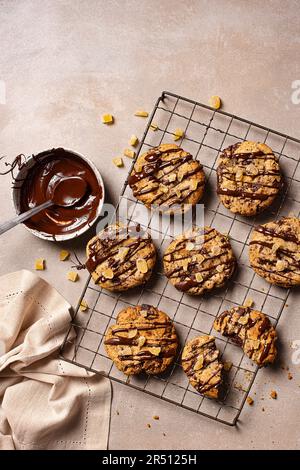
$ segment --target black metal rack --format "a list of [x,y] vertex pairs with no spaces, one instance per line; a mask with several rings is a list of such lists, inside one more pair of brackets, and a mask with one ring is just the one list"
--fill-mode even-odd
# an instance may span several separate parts
[[[138,154],[162,143],[173,142],[175,128],[183,128],[185,137],[176,142],[202,162],[206,174],[207,186],[204,201],[204,219],[206,224],[228,233],[238,261],[239,267],[232,281],[223,289],[201,297],[192,297],[178,291],[169,283],[159,267],[157,272],[144,287],[121,293],[113,293],[97,287],[90,278],[83,292],[62,348],[62,357],[66,360],[106,376],[113,380],[226,424],[235,425],[259,369],[243,354],[240,348],[213,330],[213,322],[218,313],[232,306],[242,305],[247,298],[254,298],[254,307],[268,315],[275,326],[286,306],[290,290],[270,285],[256,275],[249,265],[247,249],[250,234],[254,224],[263,223],[292,212],[298,217],[300,210],[300,171],[299,162],[300,140],[288,136],[234,115],[221,111],[169,92],[163,92],[158,99],[150,116],[140,145]],[[103,341],[106,329],[115,319],[119,311],[128,305],[134,305],[145,302],[157,306],[173,319],[181,344],[181,349],[172,367],[162,375],[127,377],[118,370],[107,356],[104,348]],[[248,139],[263,142],[270,146],[278,157],[285,177],[285,189],[269,211],[253,218],[246,218],[232,213],[223,207],[216,195],[216,162],[220,151],[231,144]],[[215,401],[202,396],[191,387],[180,365],[180,355],[186,340],[200,334],[213,334],[224,360],[233,363],[227,375],[226,393],[222,401]],[[174,225],[171,232],[169,223],[164,224],[153,216],[149,218],[147,209],[133,197],[126,179],[118,207],[119,216],[129,222],[140,223],[142,227],[151,231],[161,255],[174,233]],[[88,311],[83,312],[78,308],[83,298],[89,305]],[[157,124],[157,129],[153,132],[151,124]],[[123,215],[122,207],[129,206]],[[74,327],[77,334],[75,338]]]

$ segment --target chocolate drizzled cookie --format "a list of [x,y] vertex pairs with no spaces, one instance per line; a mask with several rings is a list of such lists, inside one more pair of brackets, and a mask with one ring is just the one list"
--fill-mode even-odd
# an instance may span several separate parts
[[142,284],[150,278],[156,259],[156,249],[149,234],[141,229],[139,225],[124,226],[120,224],[115,224],[109,226],[88,242],[86,251],[87,253],[87,260],[85,265],[94,279],[95,283],[111,291],[123,291]]
[[266,144],[247,141],[230,146],[224,150],[219,158],[217,173],[217,192],[221,201],[225,207],[233,212],[248,216],[252,216],[257,214],[270,206],[278,193],[281,190],[283,182],[279,164],[272,150]]
[[190,153],[186,152],[175,144],[163,144],[158,147],[152,149],[138,157],[133,170],[129,178],[128,182],[133,191],[133,195],[148,207],[158,206],[162,211],[170,211],[179,209],[184,211],[190,204],[194,205],[200,200],[203,194],[204,188],[205,177],[202,166],[199,162],[194,159]]
[[223,335],[231,338],[233,342],[241,346],[245,354],[254,362],[259,366],[263,366],[269,363],[273,363],[276,357],[277,352],[275,344],[277,338],[277,334],[268,317],[261,312],[252,309],[248,307],[235,307],[225,311],[216,318],[214,322],[214,328]]
[[154,307],[145,304],[133,307],[129,307],[121,311],[117,317],[116,324],[109,327],[105,337],[104,343],[107,354],[114,362],[117,368],[128,375],[138,374],[143,371],[149,374],[158,374],[162,372],[173,362],[178,346],[178,341],[174,325],[166,314]]
[[269,283],[288,288],[296,285],[300,285],[300,219],[293,217],[284,217],[278,221],[270,222],[266,224],[255,227],[250,243],[249,255],[250,263],[252,267],[258,275],[266,279]]
[[221,363],[219,358],[220,354],[215,344],[215,338],[212,336],[205,335],[194,338],[185,344],[182,356],[182,366],[184,371],[187,375],[191,384],[198,392],[211,398],[218,398],[220,388],[222,381],[223,364]]
[[233,273],[236,262],[230,243],[227,237],[211,227],[206,227],[202,229],[195,228],[190,232],[179,236],[169,245],[163,257],[164,271],[170,282],[180,291],[195,295],[199,295],[214,288],[223,286]]

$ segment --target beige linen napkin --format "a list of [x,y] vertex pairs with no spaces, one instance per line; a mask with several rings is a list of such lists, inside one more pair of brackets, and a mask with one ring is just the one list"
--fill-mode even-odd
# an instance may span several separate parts
[[107,444],[110,411],[111,389],[109,380],[98,375],[90,374],[84,369],[59,359],[58,350],[63,341],[70,322],[70,306],[54,288],[31,272],[23,270],[0,278],[0,449],[105,449]]

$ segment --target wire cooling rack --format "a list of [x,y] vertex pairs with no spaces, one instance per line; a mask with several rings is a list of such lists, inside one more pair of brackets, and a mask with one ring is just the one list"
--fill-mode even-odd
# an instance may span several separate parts
[[[203,164],[207,180],[204,201],[204,222],[229,235],[239,266],[234,278],[221,290],[199,297],[193,297],[178,291],[168,282],[162,271],[161,259],[156,273],[144,287],[115,294],[95,286],[90,278],[83,292],[62,349],[62,358],[108,377],[113,380],[218,421],[230,425],[235,425],[259,369],[245,356],[240,348],[213,330],[213,319],[225,309],[243,304],[248,297],[255,300],[254,307],[268,315],[272,323],[276,325],[285,307],[290,291],[269,284],[255,274],[248,264],[248,249],[250,233],[254,225],[272,220],[278,217],[292,213],[299,217],[300,205],[300,170],[299,163],[300,141],[296,139],[228,113],[216,110],[197,102],[169,92],[163,92],[155,104],[144,133],[138,154],[162,143],[173,142],[175,128],[184,129],[184,137],[177,142]],[[181,345],[177,358],[168,371],[159,376],[144,375],[127,377],[117,369],[107,356],[104,347],[104,335],[109,325],[114,323],[118,312],[125,307],[142,303],[156,306],[167,313],[174,321]],[[270,210],[253,218],[247,218],[231,213],[220,203],[216,194],[216,162],[220,151],[230,145],[243,140],[266,142],[278,157],[285,177],[285,189]],[[224,397],[217,401],[202,396],[191,387],[180,365],[180,356],[185,342],[200,334],[213,334],[224,361],[233,363],[231,369],[227,372]],[[160,257],[176,232],[176,224],[157,216],[149,216],[147,209],[133,197],[126,180],[122,191],[118,208],[120,218],[132,223],[140,223],[142,227],[150,231],[157,246]],[[90,307],[86,312],[80,311],[79,306],[83,298]],[[122,208],[128,205],[126,213],[122,214]]]

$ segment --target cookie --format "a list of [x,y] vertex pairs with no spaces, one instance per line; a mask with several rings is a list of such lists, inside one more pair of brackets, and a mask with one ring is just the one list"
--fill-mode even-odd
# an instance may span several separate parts
[[193,158],[191,154],[183,150],[175,144],[163,144],[150,150],[138,157],[128,181],[129,185],[132,189],[134,196],[148,207],[159,207],[160,210],[168,212],[169,211],[185,210],[189,208],[189,205],[195,205],[201,198],[204,191],[205,175],[201,164]]
[[216,318],[214,322],[214,328],[223,335],[232,339],[237,345],[241,346],[245,354],[260,367],[269,363],[273,363],[277,354],[275,343],[277,339],[277,334],[268,317],[261,312],[252,309],[248,307],[235,307],[225,311]]
[[221,201],[226,208],[233,212],[246,216],[252,216],[261,212],[270,206],[281,189],[283,184],[283,181],[279,164],[272,150],[266,144],[249,141],[245,141],[231,146],[224,150],[220,156],[218,161],[217,174],[217,192]]
[[182,366],[184,371],[187,375],[192,386],[200,393],[211,398],[218,398],[222,379],[223,365],[219,359],[220,353],[216,347],[215,343],[215,339],[213,336],[205,335],[194,338],[185,344],[182,355]]
[[178,341],[174,325],[166,314],[154,307],[145,304],[126,308],[119,313],[117,317],[116,324],[109,327],[105,337],[104,343],[107,354],[113,361],[118,369],[128,375],[138,374],[144,371],[149,374],[158,374],[164,371],[173,361],[175,357],[178,345]]
[[224,286],[225,282],[230,278],[235,269],[236,261],[228,238],[220,233],[216,229],[209,227],[204,227],[204,229],[195,228],[190,232],[179,236],[169,245],[163,257],[164,271],[170,282],[180,291],[195,295],[200,295],[215,288]]
[[257,226],[253,231],[250,243],[249,256],[251,265],[257,274],[265,279],[269,283],[288,288],[293,286],[300,285],[300,219],[293,217],[285,217],[280,220]]
[[124,291],[142,284],[146,282],[150,277],[156,261],[156,249],[149,234],[141,229],[139,225],[124,226],[120,224],[114,224],[109,226],[88,242],[86,251],[87,259],[85,266],[91,274],[96,284],[110,291]]

